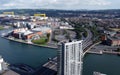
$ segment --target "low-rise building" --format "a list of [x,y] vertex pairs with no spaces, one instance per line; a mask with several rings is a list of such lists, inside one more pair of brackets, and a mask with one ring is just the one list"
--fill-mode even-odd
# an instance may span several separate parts
[[24,37],[26,40],[31,39],[39,39],[42,34],[43,33],[39,31],[39,32],[32,33],[30,34],[24,35]]
[[102,35],[101,37],[101,41],[104,43],[102,44],[106,44],[112,46],[120,46],[120,39],[119,35],[116,35],[112,37],[108,35]]
[[111,46],[120,46],[120,39],[116,38],[108,37],[107,40],[107,44]]
[[117,33],[114,31],[104,31],[104,33],[110,35],[111,37],[115,35]]
[[[14,37],[20,39],[22,38],[22,34],[27,33],[28,33],[28,29],[26,28],[21,28],[13,30],[12,35]],[[30,33],[30,32],[29,31],[29,33]],[[32,33],[32,32],[31,31],[31,33]]]
[[39,38],[39,35],[40,37],[43,33],[40,31],[35,31],[37,32],[33,31],[35,32],[29,30],[26,28],[19,28],[21,29],[17,29],[13,30],[12,35],[14,37],[18,39],[28,40],[29,39],[34,39]]
[[40,31],[44,34],[45,33],[51,33],[52,31],[53,30],[49,27],[36,27],[38,28],[33,28],[32,31],[36,32]]
[[63,29],[75,29],[71,26],[67,25],[68,26],[63,25],[58,28]]

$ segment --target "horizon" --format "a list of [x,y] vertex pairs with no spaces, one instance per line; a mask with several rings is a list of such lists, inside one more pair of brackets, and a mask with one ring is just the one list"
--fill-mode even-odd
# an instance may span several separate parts
[[77,10],[71,9],[50,9],[40,8],[42,9],[38,8],[18,8],[12,9],[13,8],[9,9],[0,9],[0,11],[4,10],[2,11],[7,10],[55,10],[68,11],[98,11],[111,10],[120,10],[120,9],[75,9]]

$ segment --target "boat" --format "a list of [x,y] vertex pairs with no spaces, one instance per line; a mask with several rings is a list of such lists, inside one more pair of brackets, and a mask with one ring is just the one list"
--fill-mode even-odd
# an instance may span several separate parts
[[108,74],[104,74],[99,72],[94,71],[96,72],[93,72],[93,75],[106,75]]

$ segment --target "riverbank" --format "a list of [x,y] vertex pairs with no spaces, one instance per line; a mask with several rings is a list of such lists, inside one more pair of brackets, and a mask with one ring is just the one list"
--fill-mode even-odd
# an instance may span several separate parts
[[11,26],[1,25],[0,26],[0,30],[3,30],[11,28]]
[[100,50],[102,51],[89,51],[86,53],[92,54],[96,54],[100,55],[105,54],[109,54],[120,55],[120,52],[110,51],[104,51]]
[[8,38],[3,36],[2,38],[12,41],[21,43],[31,45],[41,47],[49,48],[53,49],[57,49],[57,47],[50,46],[40,45],[35,44],[31,43],[28,43],[21,40],[15,40],[11,38]]

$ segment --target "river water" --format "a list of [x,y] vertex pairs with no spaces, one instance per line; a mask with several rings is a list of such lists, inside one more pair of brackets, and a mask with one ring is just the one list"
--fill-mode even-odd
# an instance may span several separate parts
[[[9,64],[22,63],[27,64],[35,68],[39,66],[43,66],[42,65],[47,62],[49,57],[53,58],[53,57],[57,56],[57,50],[41,47],[40,47],[29,45],[24,44],[16,42],[10,41],[0,37],[0,55],[2,55],[2,56],[6,62],[11,63]],[[106,73],[108,75],[120,75],[120,57],[116,55],[109,55],[103,54],[105,55],[98,55],[88,54],[84,57],[83,70],[83,75],[92,75],[93,71],[97,71],[99,72]],[[0,31],[0,33],[1,33],[6,31]]]
[[[36,68],[36,67],[40,66],[46,62],[47,62],[49,57],[53,58],[54,57],[57,55],[57,51],[56,50],[47,48],[34,46],[25,44],[12,41],[10,41],[6,39],[0,37],[0,56],[1,54],[5,61],[6,61],[11,64],[18,63],[22,63],[27,64],[31,66]],[[3,32],[7,32],[5,31],[1,31],[1,33]]]

